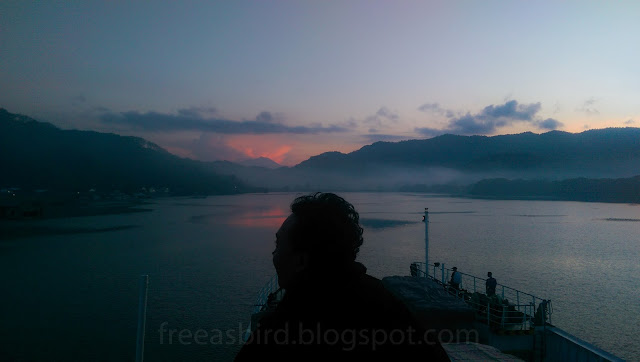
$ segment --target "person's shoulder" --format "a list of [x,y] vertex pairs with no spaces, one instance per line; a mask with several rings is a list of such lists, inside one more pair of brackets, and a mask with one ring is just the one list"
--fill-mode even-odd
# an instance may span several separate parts
[[386,313],[391,314],[395,314],[397,318],[408,319],[410,314],[408,309],[405,304],[386,288],[381,280],[365,273],[360,280],[359,286],[353,292],[359,294],[365,304],[367,308],[378,310],[377,314],[381,314]]
[[365,293],[375,295],[379,297],[386,298],[394,298],[392,293],[387,290],[381,280],[368,274],[364,274],[359,280],[358,285],[358,289]]

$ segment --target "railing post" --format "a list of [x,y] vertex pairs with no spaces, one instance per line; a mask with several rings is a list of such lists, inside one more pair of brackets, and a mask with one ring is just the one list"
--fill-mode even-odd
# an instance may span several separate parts
[[474,294],[476,291],[476,278],[474,275],[473,279],[474,285]]
[[504,299],[504,285],[502,285],[502,299]]
[[490,303],[490,302],[487,302],[487,324],[490,328],[491,316],[490,310],[491,312]]
[[442,284],[445,285],[445,278],[444,274],[445,270],[445,265],[443,262],[441,265],[441,276]]
[[519,292],[517,289],[516,291],[516,304],[518,307],[519,312],[520,310],[519,296]]
[[504,328],[505,318],[505,307],[506,306],[502,305],[502,310],[501,323],[501,327]]

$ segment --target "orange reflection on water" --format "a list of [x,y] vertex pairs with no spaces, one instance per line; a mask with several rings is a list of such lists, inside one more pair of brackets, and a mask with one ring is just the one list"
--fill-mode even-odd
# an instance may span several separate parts
[[233,218],[230,222],[231,224],[249,227],[264,227],[278,229],[288,216],[288,211],[280,207],[272,207],[267,209],[249,211],[241,214]]

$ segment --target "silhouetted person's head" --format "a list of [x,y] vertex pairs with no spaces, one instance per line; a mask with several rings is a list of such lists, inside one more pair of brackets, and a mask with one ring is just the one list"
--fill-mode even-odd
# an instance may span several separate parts
[[276,234],[276,248],[273,253],[273,262],[277,272],[280,286],[286,289],[292,287],[301,280],[311,277],[316,280],[325,276],[340,274],[349,270],[363,242],[363,230],[359,224],[359,216],[352,204],[332,193],[317,193],[310,195],[302,196],[295,199],[291,206],[292,213],[285,221]]
[[488,272],[487,275],[490,279],[492,276],[492,272]]

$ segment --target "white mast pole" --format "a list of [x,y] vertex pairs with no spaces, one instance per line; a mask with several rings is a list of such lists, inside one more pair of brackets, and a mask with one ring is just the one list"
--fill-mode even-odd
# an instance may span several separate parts
[[429,221],[428,208],[425,208],[424,214],[425,230],[425,272],[428,277],[429,265],[428,253],[429,251]]

